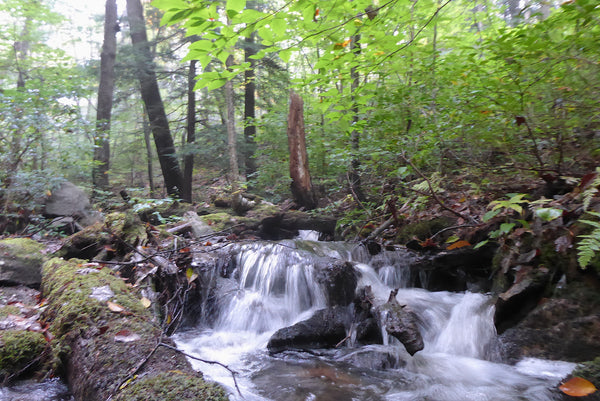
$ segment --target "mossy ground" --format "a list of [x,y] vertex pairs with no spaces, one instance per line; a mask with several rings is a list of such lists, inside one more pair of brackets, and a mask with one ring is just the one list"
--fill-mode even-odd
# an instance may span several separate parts
[[34,365],[36,360],[40,361],[40,357],[48,345],[42,333],[20,330],[2,330],[0,333],[0,380],[4,380],[7,377],[20,372],[30,365]]
[[213,384],[207,383],[197,376],[193,376],[177,371],[170,371],[151,377],[143,378],[128,386],[122,391],[116,399],[118,401],[169,401],[192,400],[215,401],[227,401],[228,397],[222,388]]

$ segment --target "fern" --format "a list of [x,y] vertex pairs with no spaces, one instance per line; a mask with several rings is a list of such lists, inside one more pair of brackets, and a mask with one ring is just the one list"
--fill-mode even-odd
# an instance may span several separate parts
[[587,210],[589,206],[592,199],[599,193],[600,179],[600,167],[596,167],[596,176],[592,182],[586,187],[588,187],[582,194],[583,202],[583,206],[584,210]]
[[[578,258],[578,262],[582,269],[585,269],[600,250],[600,221],[584,220],[579,220],[586,224],[590,225],[595,228],[589,235],[581,235],[578,237],[583,239],[577,244]],[[600,218],[600,213],[588,211],[590,215]]]

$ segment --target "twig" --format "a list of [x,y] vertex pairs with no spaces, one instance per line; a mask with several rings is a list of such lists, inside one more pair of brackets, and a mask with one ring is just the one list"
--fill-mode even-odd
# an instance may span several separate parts
[[466,224],[462,225],[459,225],[447,227],[437,232],[430,237],[432,239],[438,235],[446,231],[455,229],[459,228],[470,227],[475,227],[479,225],[477,224]]
[[112,393],[107,400],[108,401],[113,398],[111,397],[118,392],[125,383],[136,375],[137,373],[156,351],[162,342],[162,338],[163,334],[161,330],[159,338],[156,344],[147,356],[138,363],[135,368],[131,370],[129,374],[116,386]]
[[233,379],[235,387],[239,395],[244,398],[239,388],[236,378],[237,372],[233,370],[227,365],[217,361],[208,360],[194,356],[182,351],[177,348],[165,343],[159,342],[158,345],[163,346],[170,349],[180,353],[185,356],[192,359],[197,360],[204,363],[211,364],[215,364],[220,366],[224,368],[229,371]]
[[414,165],[415,164],[401,153],[400,156],[406,163],[410,165],[413,170],[422,178],[425,180],[428,186],[430,193],[433,198],[443,209],[448,211],[463,219],[471,222],[476,223],[472,217],[464,215],[456,211],[445,205],[441,199],[437,196],[430,180]]

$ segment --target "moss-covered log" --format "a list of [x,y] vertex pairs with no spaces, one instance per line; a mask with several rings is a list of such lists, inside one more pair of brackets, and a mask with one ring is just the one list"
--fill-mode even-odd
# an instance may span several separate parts
[[[126,284],[109,269],[88,265],[82,260],[65,260],[56,258],[46,262],[43,269],[42,292],[48,303],[44,316],[61,349],[64,361],[67,379],[76,399],[88,401],[113,399],[118,400],[196,400],[219,401],[228,399],[225,393],[219,386],[205,382],[200,374],[193,370],[183,355],[167,347],[159,346],[161,342],[172,345],[168,338],[164,338],[156,319]],[[188,390],[181,392],[183,382]],[[138,395],[143,391],[143,399]]]

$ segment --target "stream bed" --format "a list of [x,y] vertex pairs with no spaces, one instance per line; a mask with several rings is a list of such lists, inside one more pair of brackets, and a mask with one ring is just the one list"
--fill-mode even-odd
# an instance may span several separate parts
[[[219,291],[212,315],[200,317],[200,324],[181,331],[174,336],[177,346],[189,355],[223,364],[236,373],[235,382],[230,371],[221,365],[190,359],[191,363],[209,379],[221,383],[229,392],[232,400],[271,401],[385,401],[549,401],[561,399],[555,385],[575,368],[573,363],[526,358],[515,365],[503,364],[499,343],[493,321],[494,305],[491,295],[477,293],[431,292],[410,286],[414,279],[409,271],[415,257],[404,250],[390,251],[372,257],[361,247],[349,244],[320,242],[304,239],[275,242],[240,245],[236,250],[236,271],[228,278],[219,277]],[[418,317],[418,326],[424,341],[424,349],[411,356],[399,341],[383,332],[383,344],[359,345],[352,341],[352,327],[348,327],[348,340],[333,349],[318,349],[306,351],[286,351],[270,356],[266,346],[271,336],[279,329],[307,319],[317,310],[327,307],[327,297],[315,278],[318,261],[324,258],[350,260],[359,274],[358,288],[370,286],[377,304],[385,303],[392,289],[400,288],[395,299],[402,305],[407,305]]]

